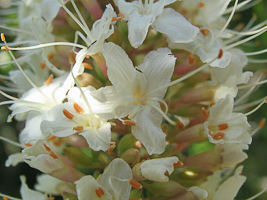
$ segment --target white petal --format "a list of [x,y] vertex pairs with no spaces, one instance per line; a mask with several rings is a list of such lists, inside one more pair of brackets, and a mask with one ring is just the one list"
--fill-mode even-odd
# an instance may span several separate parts
[[156,154],[161,154],[165,149],[166,143],[165,139],[166,135],[165,134],[160,127],[160,125],[162,121],[162,117],[157,111],[152,108],[148,107],[144,107],[133,119],[137,124],[137,125],[132,127],[132,133],[145,147],[149,155]]
[[7,167],[10,167],[12,165],[13,167],[17,165],[18,163],[23,162],[24,162],[24,161],[23,157],[21,153],[15,153],[17,154],[13,154],[9,156],[5,163],[6,168]]
[[[58,12],[60,7],[61,7],[61,5],[58,1],[52,0],[42,0],[40,6],[41,4],[42,12],[42,16],[46,19],[44,20],[49,21],[55,18]],[[63,3],[65,2],[63,1],[62,1]]]
[[[130,194],[131,186],[128,181],[128,180],[132,178],[132,173],[131,169],[127,163],[122,159],[117,158],[112,161],[104,172],[102,177],[100,178],[99,183],[101,185],[112,195],[115,200],[128,200]],[[117,179],[125,180],[121,181]]]
[[34,188],[39,191],[52,194],[53,195],[61,195],[61,191],[57,189],[60,184],[64,184],[65,182],[51,176],[46,174],[42,174],[37,176],[37,184],[35,184]]
[[26,183],[26,179],[25,176],[20,176],[20,179],[22,184],[20,189],[21,197],[22,195],[22,200],[47,200],[46,195],[43,194],[39,192],[29,189]]
[[186,43],[191,42],[195,39],[197,34],[200,30],[195,26],[194,26],[190,23],[180,14],[173,9],[171,8],[165,8],[162,13],[163,14],[159,15],[152,25],[154,29],[169,36],[171,41],[177,43]]
[[137,11],[133,11],[130,15],[129,17],[128,26],[128,38],[130,42],[133,47],[138,48],[144,41],[147,35],[149,26],[155,21],[155,15],[153,14],[146,15],[142,15],[138,12]]

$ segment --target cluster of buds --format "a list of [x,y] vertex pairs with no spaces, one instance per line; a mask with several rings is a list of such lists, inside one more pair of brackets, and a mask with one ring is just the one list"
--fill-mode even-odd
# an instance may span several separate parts
[[[178,200],[209,200],[234,199],[246,179],[242,174],[243,166],[238,165],[247,158],[245,151],[252,142],[252,137],[264,124],[264,119],[257,128],[252,129],[246,117],[255,112],[267,101],[266,96],[251,103],[249,97],[254,92],[257,86],[267,82],[264,78],[266,71],[255,73],[243,69],[251,63],[265,63],[267,60],[253,59],[249,57],[267,52],[266,49],[255,52],[244,52],[240,47],[267,31],[266,22],[254,25],[254,17],[246,26],[233,30],[229,28],[234,15],[240,10],[251,7],[256,3],[251,0],[246,0],[241,2],[228,0],[159,0],[129,1],[121,0],[107,1],[85,0],[26,0],[20,1],[0,0],[0,8],[5,12],[1,32],[2,48],[0,66],[11,66],[6,75],[0,74],[1,81],[0,94],[10,100],[2,101],[0,105],[10,104],[11,113],[6,121],[25,121],[25,126],[19,135],[19,143],[0,136],[0,139],[19,147],[23,150],[8,157],[6,163],[7,167],[23,162],[43,173],[39,178],[34,190],[27,186],[25,176],[21,176],[21,200],[34,200],[38,199],[51,200],[60,194],[64,200],[98,200],[102,199],[119,200],[155,199]],[[192,144],[208,146],[207,150],[197,152],[193,155],[187,153]],[[8,18],[15,9],[18,17],[11,23]],[[1,193],[5,199],[18,199]]]

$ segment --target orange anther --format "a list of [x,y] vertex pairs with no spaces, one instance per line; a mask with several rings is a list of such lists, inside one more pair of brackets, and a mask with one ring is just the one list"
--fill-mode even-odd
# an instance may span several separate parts
[[46,63],[43,61],[41,61],[40,66],[40,67],[42,70],[46,67]]
[[47,138],[48,142],[50,140],[54,140],[56,137],[57,136],[51,135]]
[[181,161],[177,161],[179,162],[173,164],[173,166],[183,166],[183,163]]
[[183,123],[179,122],[177,122],[176,125],[180,130],[183,130],[185,127]]
[[50,154],[49,155],[55,159],[59,158],[55,155],[55,153],[54,152],[50,152]]
[[118,15],[121,21],[122,19],[123,21],[124,15],[122,13],[119,13]]
[[201,8],[205,6],[205,3],[203,2],[199,2],[197,5],[198,8]]
[[83,109],[76,103],[74,103],[73,106],[77,113],[82,113],[83,111]]
[[3,200],[9,200],[9,198],[5,197],[3,197]]
[[82,126],[76,126],[72,129],[77,131],[81,131],[85,128]]
[[102,188],[98,188],[99,192],[100,190],[101,196],[105,194]]
[[90,58],[90,55],[86,55],[85,58]]
[[222,123],[224,124],[219,124],[218,126],[219,130],[225,130],[229,127],[227,123]]
[[70,112],[65,109],[64,108],[63,113],[68,119],[72,120],[74,117],[74,115],[70,113]]
[[5,39],[4,33],[1,33],[1,39],[4,43]]
[[216,134],[212,137],[216,140],[223,139],[225,137],[225,133],[220,132]]
[[24,160],[31,161],[31,159],[27,158]]
[[262,129],[265,124],[266,119],[264,117],[260,122],[258,127],[261,129],[261,127]]
[[51,60],[54,58],[54,54],[52,53],[51,52],[48,56],[48,59]]
[[50,197],[45,200],[55,200],[55,198],[54,197]]
[[265,103],[267,103],[267,97],[265,97],[264,100]]
[[264,76],[267,72],[267,70],[263,70],[262,73]]
[[93,69],[92,65],[88,63],[84,63],[86,62],[82,63],[82,65],[85,67],[83,68],[89,69]]
[[46,150],[50,152],[51,150],[44,142],[43,145],[44,146]]
[[215,102],[211,102],[210,104],[210,108],[211,107],[215,105]]
[[60,147],[62,143],[56,140],[52,142],[54,143],[53,144],[58,147]]
[[168,173],[167,169],[164,174],[168,174]]
[[208,29],[201,29],[200,32],[205,36],[207,36],[210,32],[210,30]]
[[10,51],[10,48],[8,46],[4,46],[0,48],[2,49],[0,50],[5,51]]
[[53,79],[53,75],[51,74],[44,83],[45,85],[49,85],[52,81]]
[[209,115],[204,107],[202,109],[202,114],[207,120],[209,117]]
[[142,187],[142,185],[138,182],[132,179],[129,179],[129,182],[131,186],[137,189],[141,189]]
[[117,17],[114,17],[113,16],[112,21],[116,21],[120,18]]
[[29,147],[34,146],[32,144],[28,143],[26,143],[25,146]]
[[117,145],[114,144],[110,145],[110,146],[107,152],[109,153],[107,154],[111,154],[115,148],[116,146]]
[[221,48],[220,50],[217,58],[219,59],[222,58],[223,54],[223,50]]
[[130,120],[124,120],[123,123],[125,125],[136,126],[136,122],[134,122]]
[[189,64],[192,65],[194,64],[194,58],[190,56],[189,57]]
[[75,58],[75,54],[72,50],[71,52],[69,52],[68,56],[68,60],[70,64],[74,64],[76,59]]
[[103,192],[102,188],[99,188],[95,189],[95,192],[98,197],[101,198],[102,195],[104,195],[104,190]]

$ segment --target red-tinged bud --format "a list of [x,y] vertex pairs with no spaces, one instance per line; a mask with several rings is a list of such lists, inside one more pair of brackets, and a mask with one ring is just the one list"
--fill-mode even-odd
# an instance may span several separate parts
[[156,182],[150,183],[146,182],[142,182],[143,187],[147,189],[154,194],[159,195],[163,195],[167,197],[172,197],[180,193],[182,193],[186,192],[186,188],[185,188],[178,183],[174,181],[169,181],[167,182]]
[[74,117],[74,115],[70,113],[70,112],[65,109],[64,108],[63,113],[68,119],[72,120]]
[[74,103],[73,106],[77,113],[82,113],[83,111],[83,109],[76,103]]
[[140,160],[140,153],[138,149],[130,148],[132,149],[129,149],[125,152],[123,153],[121,157],[125,162],[129,164],[130,167],[132,167],[137,164]]
[[207,139],[207,136],[204,134],[203,129],[203,124],[198,124],[194,126],[187,129],[183,131],[178,134],[177,135],[174,139],[175,139],[175,142],[179,144],[192,142],[199,141]]
[[129,182],[131,186],[137,189],[141,189],[142,187],[142,185],[138,182],[132,179],[130,179]]
[[107,152],[109,153],[107,154],[111,154],[116,147],[116,146],[117,145],[114,144],[110,145],[110,146]]
[[96,88],[97,89],[103,86],[101,82],[94,78],[94,76],[91,76],[93,75],[86,73],[84,73],[80,75],[77,78],[77,80],[81,87],[88,87],[86,86],[90,85]]
[[92,57],[97,64],[100,68],[104,75],[107,77],[107,68],[105,59],[102,53],[99,53],[92,55]]
[[45,85],[49,85],[52,81],[54,77],[53,76],[52,74],[51,74],[44,83]]
[[205,101],[211,101],[214,97],[214,92],[213,87],[203,86],[204,87],[200,87],[185,93],[179,98],[179,101],[182,103],[188,104],[197,103]]

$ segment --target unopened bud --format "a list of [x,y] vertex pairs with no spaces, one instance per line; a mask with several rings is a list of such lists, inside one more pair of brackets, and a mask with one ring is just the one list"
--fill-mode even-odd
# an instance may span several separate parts
[[129,200],[141,200],[141,198],[143,191],[142,189],[135,189],[131,190],[129,198]]
[[133,179],[139,181],[143,181],[147,179],[145,178],[144,178],[141,172],[141,164],[143,163],[139,163],[135,165],[132,170],[133,175]]
[[150,183],[146,182],[142,182],[143,187],[147,189],[153,193],[154,194],[167,196],[165,197],[172,197],[178,194],[183,193],[187,191],[186,188],[182,187],[181,185],[174,181],[170,181],[166,182],[156,182]]
[[125,152],[123,153],[121,157],[125,162],[129,164],[130,167],[132,167],[138,163],[140,159],[140,153],[138,149],[130,148],[132,149],[129,149]]
[[120,156],[129,149],[133,147],[136,141],[136,140],[133,136],[132,134],[128,134],[124,136],[123,136],[120,141],[118,145],[118,152],[119,156]]
[[101,82],[96,79],[90,74],[86,73],[82,73],[81,75],[77,76],[77,80],[81,87],[88,87],[86,86],[90,85],[96,88],[97,89],[103,86]]

